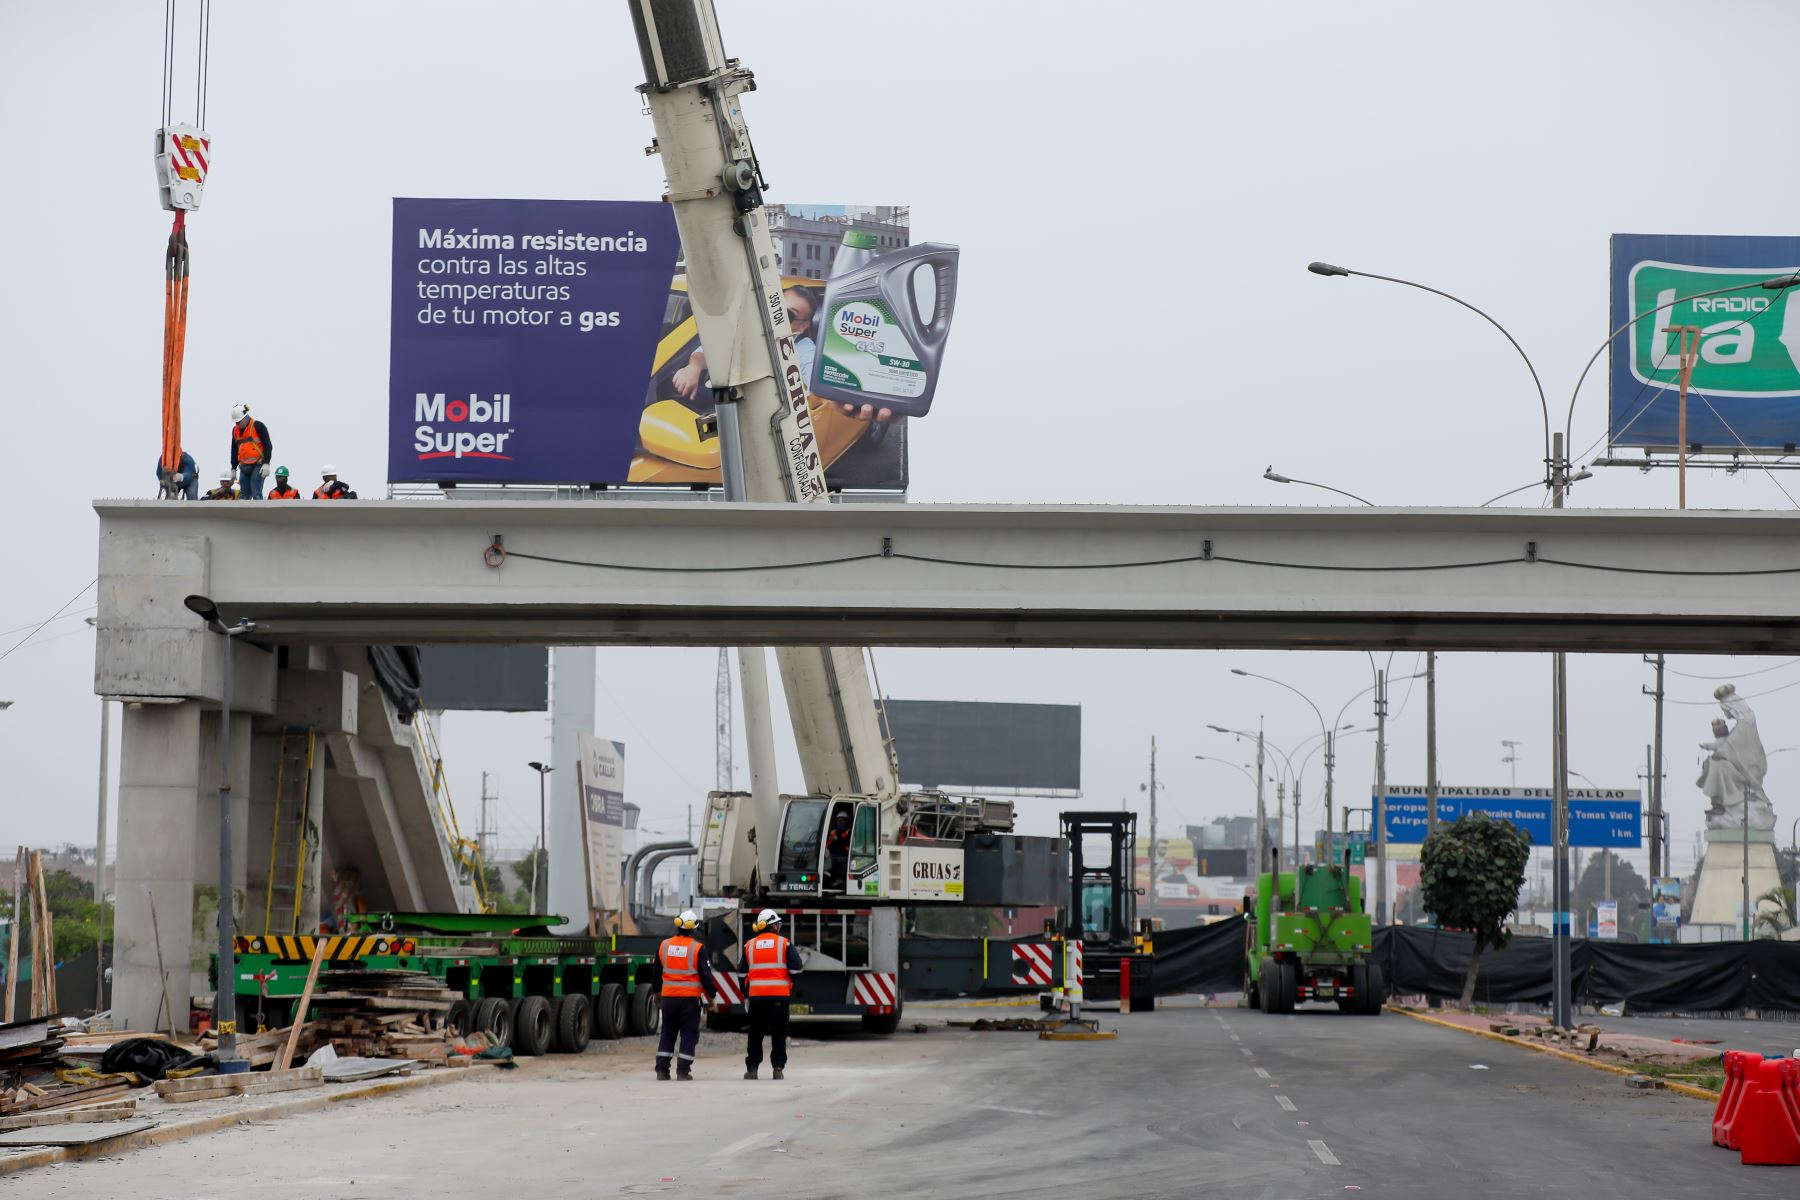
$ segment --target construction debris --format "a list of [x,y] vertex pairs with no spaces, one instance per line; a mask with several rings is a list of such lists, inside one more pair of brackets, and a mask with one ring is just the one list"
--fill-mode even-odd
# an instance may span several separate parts
[[159,1081],[154,1085],[159,1096],[168,1103],[175,1104],[240,1095],[256,1095],[316,1086],[323,1082],[323,1071],[317,1067],[303,1067],[285,1071],[259,1072],[242,1072],[226,1075],[211,1075]]

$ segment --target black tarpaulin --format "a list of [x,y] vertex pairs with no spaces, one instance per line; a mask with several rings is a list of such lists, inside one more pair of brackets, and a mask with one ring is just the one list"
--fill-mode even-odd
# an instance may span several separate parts
[[1245,963],[1245,924],[1240,917],[1191,928],[1159,932],[1154,935],[1154,985],[1157,993],[1234,991],[1242,986]]
[[395,706],[402,722],[409,724],[421,707],[422,670],[417,646],[393,646],[380,645],[368,647],[368,658],[374,672],[377,683]]
[[[1748,954],[1742,942],[1689,945],[1625,944],[1588,940],[1579,943],[1589,964],[1577,996],[1595,1004],[1625,1003],[1628,1010],[1727,1011],[1746,1007],[1750,989],[1750,960],[1761,943],[1750,946]],[[1800,1001],[1800,992],[1789,992],[1788,1004]],[[1791,949],[1783,958],[1792,963],[1795,955]]]

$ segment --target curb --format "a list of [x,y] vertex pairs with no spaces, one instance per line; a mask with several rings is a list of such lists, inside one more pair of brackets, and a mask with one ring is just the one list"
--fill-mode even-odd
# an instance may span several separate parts
[[244,1121],[264,1121],[319,1111],[341,1102],[359,1100],[438,1085],[489,1072],[462,1068],[432,1072],[404,1079],[385,1079],[337,1092],[285,1102],[274,1102],[204,1117],[168,1123],[133,1134],[80,1146],[48,1147],[0,1159],[0,1178],[32,1168],[167,1144],[223,1130]]
[[[1473,1028],[1389,1005],[1386,1010],[1426,1023],[1470,1035],[1556,1057],[1590,1068],[1626,1077],[1640,1074],[1627,1068],[1592,1059],[1553,1047],[1537,1044],[1525,1039]],[[1661,1088],[1693,1098],[1717,1103],[1720,1093],[1686,1084],[1664,1080],[1657,1080]]]
[[1034,1006],[1038,1004],[1036,996],[1027,997],[984,999],[962,999],[919,1001],[914,1002],[914,1007],[924,1008],[1013,1007]]

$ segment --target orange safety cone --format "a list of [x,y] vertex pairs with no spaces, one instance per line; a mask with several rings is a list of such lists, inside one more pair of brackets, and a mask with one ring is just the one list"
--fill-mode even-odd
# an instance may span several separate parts
[[1727,1051],[1722,1055],[1725,1078],[1713,1120],[1713,1145],[1730,1149],[1738,1148],[1733,1132],[1734,1123],[1744,1096],[1762,1060],[1761,1054],[1739,1051]]
[[1788,1094],[1800,1080],[1795,1074],[1792,1060],[1771,1059],[1761,1061],[1747,1080],[1745,1093],[1733,1125],[1742,1163],[1746,1165],[1800,1165],[1800,1126],[1795,1120],[1796,1107]]

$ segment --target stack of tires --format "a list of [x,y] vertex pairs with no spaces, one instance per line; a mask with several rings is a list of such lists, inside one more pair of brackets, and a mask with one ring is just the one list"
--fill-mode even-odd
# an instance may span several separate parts
[[559,996],[530,995],[514,998],[493,997],[455,1001],[445,1015],[445,1025],[461,1036],[480,1031],[492,1035],[498,1044],[509,1045],[515,1054],[533,1056],[548,1053],[582,1053],[594,1038],[609,1039],[657,1034],[660,1024],[659,991],[647,982],[628,994],[622,983],[604,983],[596,996],[572,992]]

